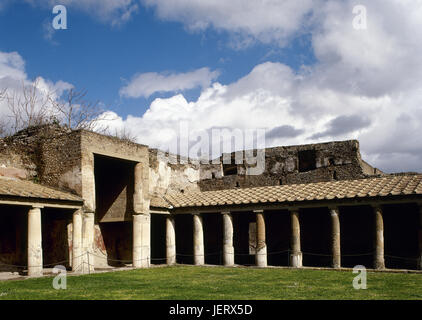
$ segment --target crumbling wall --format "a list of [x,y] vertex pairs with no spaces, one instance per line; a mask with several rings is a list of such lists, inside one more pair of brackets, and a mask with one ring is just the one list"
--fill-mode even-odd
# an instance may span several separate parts
[[[199,182],[199,186],[202,191],[275,185],[294,184],[329,181],[336,180],[357,179],[372,175],[379,175],[383,173],[379,170],[372,167],[361,159],[359,148],[359,142],[355,140],[294,146],[269,148],[265,149],[265,166],[261,175],[246,175],[248,165],[244,162],[240,164],[235,164],[235,153],[230,154],[232,166],[228,168],[231,170],[224,173],[224,163],[221,167],[221,177],[212,179],[208,177],[203,179]],[[223,164],[223,156],[219,159]],[[258,155],[255,149],[254,156]]]
[[190,192],[199,191],[198,185],[197,185],[200,180],[200,168],[199,164],[188,163],[187,159],[175,155],[167,154],[161,156],[159,151],[156,149],[149,149],[149,178],[150,182],[149,189],[151,195],[163,195],[169,192]]
[[14,135],[0,139],[0,176],[12,177],[22,179],[30,179],[36,181],[38,180],[38,157],[39,153],[38,151],[41,141],[39,133],[41,129],[45,129],[45,127],[30,127],[19,132]]
[[0,140],[0,175],[32,180],[45,185],[80,194],[80,162],[81,158],[80,149],[80,139],[76,133],[57,125],[52,124],[27,128],[11,136]]
[[39,179],[42,184],[57,188],[80,195],[82,194],[81,175],[81,153],[80,148],[81,142],[80,135],[75,132],[58,132],[47,139],[44,140],[40,147],[40,157],[38,169],[39,175]]

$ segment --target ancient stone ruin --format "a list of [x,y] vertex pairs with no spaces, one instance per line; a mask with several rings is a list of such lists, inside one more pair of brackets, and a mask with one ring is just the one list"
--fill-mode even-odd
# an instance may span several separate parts
[[[422,175],[414,173],[386,174],[368,164],[361,158],[358,140],[269,148],[264,150],[264,169],[260,175],[248,175],[250,165],[244,161],[238,164],[234,161],[236,153],[225,155],[210,164],[170,162],[160,157],[160,151],[146,146],[84,130],[72,131],[50,125],[30,128],[0,141],[0,269],[17,270],[32,276],[40,276],[45,268],[61,263],[76,272],[86,273],[95,270],[127,266],[148,267],[152,264],[194,264],[278,266],[352,267],[358,265],[379,269],[422,269]],[[233,159],[228,164],[222,159]]]

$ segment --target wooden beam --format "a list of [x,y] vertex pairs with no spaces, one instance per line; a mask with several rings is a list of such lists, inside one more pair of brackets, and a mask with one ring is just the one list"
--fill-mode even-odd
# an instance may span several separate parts
[[171,214],[187,214],[193,211],[200,213],[219,213],[223,211],[240,212],[259,210],[273,211],[278,210],[290,210],[293,208],[320,208],[338,206],[338,207],[353,206],[375,206],[392,204],[415,203],[420,203],[422,199],[422,195],[410,195],[408,196],[387,197],[368,199],[369,198],[355,199],[339,199],[315,201],[302,201],[278,203],[272,203],[246,204],[224,205],[197,207],[187,207],[170,209]]
[[9,200],[1,200],[0,198],[0,205],[5,205],[26,206],[30,206],[43,208],[45,207],[49,208],[70,209],[78,209],[82,208],[82,204],[78,205],[74,204],[64,204],[58,203],[44,202],[40,202],[28,200],[29,201]]

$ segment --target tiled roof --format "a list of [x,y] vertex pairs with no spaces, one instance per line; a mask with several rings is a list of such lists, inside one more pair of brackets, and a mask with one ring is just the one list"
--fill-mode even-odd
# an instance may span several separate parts
[[151,207],[164,208],[169,208],[171,207],[169,203],[164,199],[161,196],[155,195],[151,197],[150,204]]
[[82,202],[83,200],[79,197],[72,194],[60,191],[34,183],[29,181],[14,179],[0,178],[0,196],[12,197],[31,198],[50,200],[75,201]]
[[314,201],[362,198],[372,198],[389,196],[412,195],[422,195],[422,175],[419,174],[415,175],[392,175],[376,178],[370,178],[355,180],[349,180],[325,182],[303,184],[257,187],[251,188],[222,190],[180,194],[167,194],[164,198],[175,208],[246,204],[269,203],[286,203],[291,202]]

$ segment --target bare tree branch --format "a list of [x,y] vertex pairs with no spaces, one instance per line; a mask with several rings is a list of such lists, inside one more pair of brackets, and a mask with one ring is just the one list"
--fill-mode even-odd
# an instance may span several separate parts
[[116,137],[120,139],[125,141],[132,142],[136,143],[136,136],[129,130],[124,127],[122,129],[118,130],[116,129],[114,133],[109,135]]
[[52,92],[40,92],[39,87],[39,80],[37,79],[29,85],[26,85],[22,80],[21,91],[6,92],[4,96],[8,107],[11,114],[10,118],[12,123],[11,127],[14,132],[16,132],[26,127],[35,126],[46,124],[52,121],[51,106],[51,100]]
[[8,127],[12,134],[27,127],[56,123],[71,130],[77,130],[82,129],[93,131],[118,137],[125,140],[134,141],[136,138],[125,129],[120,132],[116,131],[114,134],[110,134],[109,121],[116,120],[112,113],[106,112],[101,106],[100,101],[92,102],[86,99],[87,94],[87,90],[79,90],[72,89],[65,91],[64,95],[59,94],[55,91],[45,90],[41,91],[39,88],[39,80],[37,79],[30,84],[22,80],[22,86],[18,90],[12,91],[4,89],[0,93],[0,101],[5,99],[10,114],[8,123],[0,123],[0,135],[3,134]]
[[73,89],[68,90],[63,100],[52,100],[53,105],[61,120],[61,124],[70,129],[74,130],[83,129],[92,131],[94,130],[98,131],[100,127],[99,122],[106,120],[113,120],[105,117],[104,114],[105,110],[100,106],[100,101],[92,102],[86,100],[87,90],[82,90],[78,91]]

